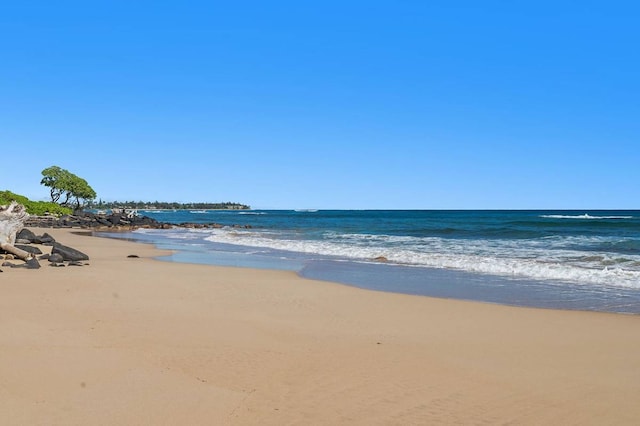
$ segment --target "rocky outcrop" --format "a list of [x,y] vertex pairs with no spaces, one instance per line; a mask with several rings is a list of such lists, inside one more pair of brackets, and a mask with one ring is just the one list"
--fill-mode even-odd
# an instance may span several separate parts
[[[90,212],[79,212],[73,215],[65,215],[58,218],[47,216],[32,216],[27,219],[25,226],[48,228],[78,228],[99,230],[106,231],[126,231],[140,228],[151,229],[170,229],[176,227],[202,229],[222,228],[223,225],[212,223],[194,223],[188,222],[176,224],[161,222],[149,217],[140,215],[136,217],[126,213],[113,213],[109,215],[89,213]],[[234,227],[241,228],[251,228],[251,225],[234,225]],[[24,239],[34,241],[32,236],[25,234]]]
[[151,228],[158,229],[165,228],[165,224],[161,223],[154,219],[144,216],[131,216],[124,213],[116,213],[109,215],[101,215],[84,212],[79,212],[72,215],[64,215],[58,218],[50,216],[32,216],[27,219],[25,225],[33,227],[69,228],[112,229]]

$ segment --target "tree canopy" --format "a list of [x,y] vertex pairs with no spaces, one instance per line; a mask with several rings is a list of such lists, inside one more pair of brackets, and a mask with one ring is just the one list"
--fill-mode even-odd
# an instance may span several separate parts
[[96,198],[96,194],[87,181],[68,171],[57,166],[51,166],[42,171],[43,178],[40,183],[49,188],[52,202],[57,203],[63,206],[71,207],[73,204],[75,209],[79,209],[81,205]]

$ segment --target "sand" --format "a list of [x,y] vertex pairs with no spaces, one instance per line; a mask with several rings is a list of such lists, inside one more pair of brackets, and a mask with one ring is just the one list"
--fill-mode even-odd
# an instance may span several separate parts
[[153,260],[161,251],[149,246],[125,241],[75,235],[68,230],[33,230],[38,234],[46,231],[62,242],[90,254],[90,266],[53,268],[44,261],[41,270],[3,269],[0,279],[0,417],[2,425],[335,425],[524,424],[640,424],[640,316],[521,308],[369,291],[331,283],[303,279],[290,272],[189,265]]

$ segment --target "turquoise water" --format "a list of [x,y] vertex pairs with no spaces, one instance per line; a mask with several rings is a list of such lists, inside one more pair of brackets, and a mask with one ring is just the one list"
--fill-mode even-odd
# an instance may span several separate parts
[[[329,211],[253,210],[249,211],[146,211],[139,212],[164,222],[218,223],[226,226],[220,229],[198,229],[142,230],[120,236],[154,243],[162,247],[177,250],[168,260],[211,264],[293,270],[306,277],[329,280],[378,290],[530,306],[640,313],[640,211]],[[387,260],[383,263],[373,260],[380,257]]]

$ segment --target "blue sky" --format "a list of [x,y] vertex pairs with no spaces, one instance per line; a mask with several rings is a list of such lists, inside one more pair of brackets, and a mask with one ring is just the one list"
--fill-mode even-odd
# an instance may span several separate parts
[[0,140],[3,162],[0,189],[9,189],[36,199],[46,199],[49,193],[39,183],[42,169],[56,164],[86,179],[103,200],[238,201],[259,208],[402,208],[413,209],[640,208],[640,6],[631,1],[326,1],[318,2],[288,1],[118,1],[0,2]]

